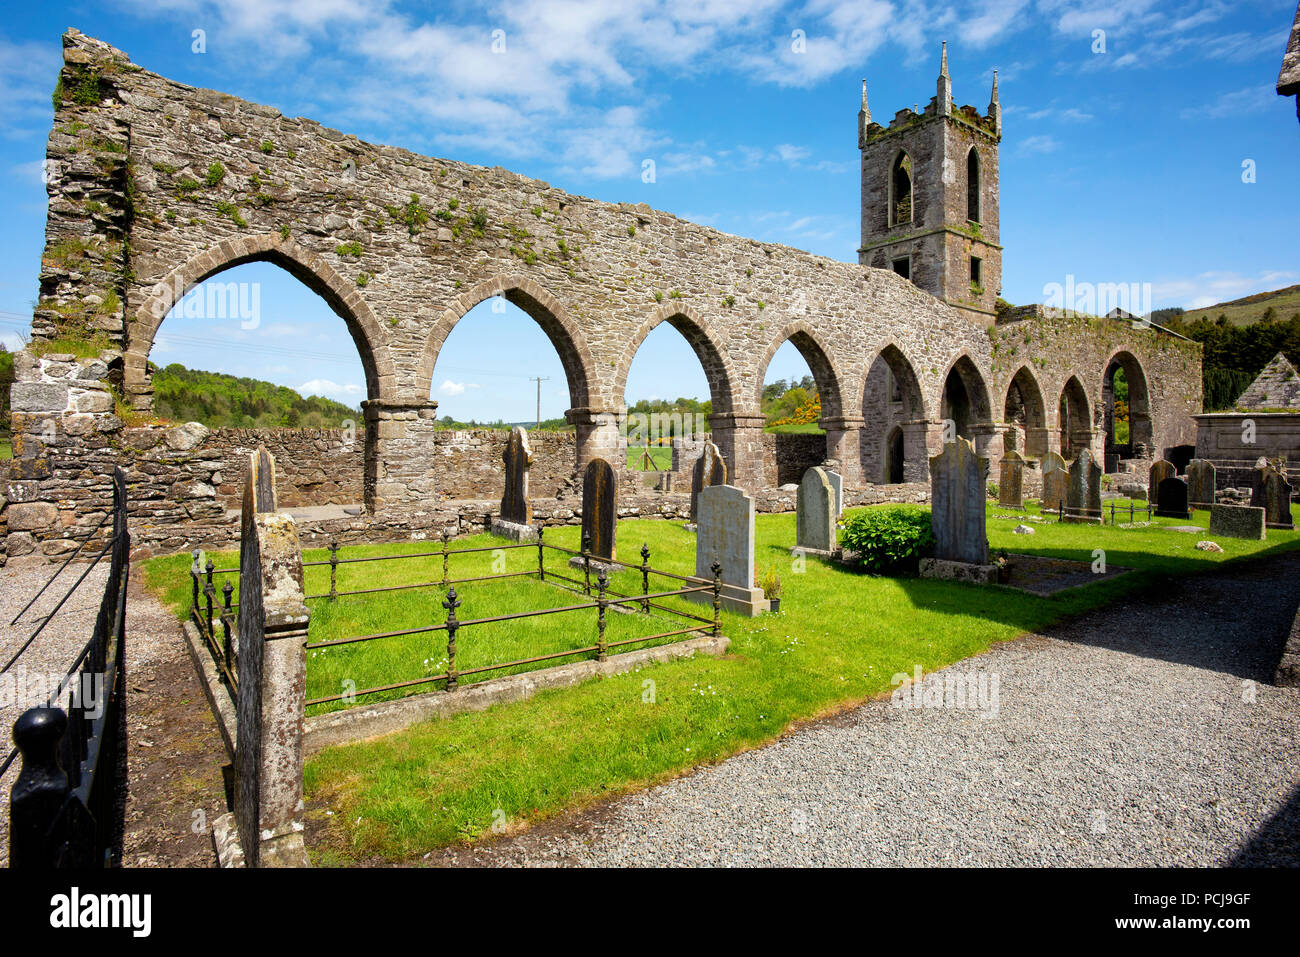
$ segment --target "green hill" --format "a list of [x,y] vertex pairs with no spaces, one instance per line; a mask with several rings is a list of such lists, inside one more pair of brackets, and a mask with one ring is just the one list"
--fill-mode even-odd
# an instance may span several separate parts
[[184,368],[179,364],[171,364],[154,372],[154,412],[158,417],[174,421],[197,421],[208,427],[269,428],[337,428],[348,418],[360,426],[363,414],[357,409],[323,397],[303,397],[293,389],[259,380]]
[[1183,312],[1182,317],[1184,322],[1193,323],[1202,318],[1214,323],[1220,315],[1226,316],[1229,324],[1235,326],[1246,326],[1262,320],[1269,309],[1273,310],[1272,319],[1287,320],[1300,313],[1300,285],[1293,285],[1285,288],[1253,295],[1199,309]]

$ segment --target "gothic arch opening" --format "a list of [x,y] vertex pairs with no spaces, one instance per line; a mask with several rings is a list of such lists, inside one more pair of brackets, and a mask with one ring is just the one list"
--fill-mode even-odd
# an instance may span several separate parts
[[992,428],[991,402],[984,380],[974,363],[968,356],[963,355],[952,366],[945,380],[941,404],[940,419],[954,422],[956,434],[973,442],[980,453]]
[[891,344],[882,349],[870,366],[865,381],[862,402],[864,424],[859,444],[862,474],[867,481],[894,484],[905,481],[925,481],[928,465],[925,438],[925,411],[921,389],[912,364],[895,345]]
[[1111,357],[1104,372],[1102,389],[1103,424],[1105,439],[1105,450],[1108,469],[1120,459],[1135,458],[1145,459],[1153,457],[1158,452],[1152,449],[1153,429],[1147,380],[1141,364],[1130,352],[1122,351]]
[[913,170],[911,158],[906,151],[900,151],[891,166],[889,182],[889,227],[910,224],[913,220]]
[[1062,457],[1071,462],[1081,450],[1090,447],[1092,435],[1092,424],[1086,392],[1077,377],[1071,377],[1063,389],[1059,402],[1058,415],[1059,439]]
[[[799,481],[805,469],[842,455],[845,432],[836,427],[844,413],[839,378],[824,344],[804,323],[798,321],[784,328],[772,341],[758,367],[756,405],[764,414],[767,431],[776,432],[775,462],[771,459],[772,449],[764,466],[767,483],[779,485]],[[815,433],[818,438],[796,433]]]
[[978,152],[975,147],[971,147],[967,155],[967,219],[972,222],[981,223],[981,186],[980,165]]
[[1004,406],[1004,450],[1015,451],[1028,458],[1036,458],[1048,452],[1048,436],[1045,405],[1039,385],[1028,367],[1021,367],[1008,385]]

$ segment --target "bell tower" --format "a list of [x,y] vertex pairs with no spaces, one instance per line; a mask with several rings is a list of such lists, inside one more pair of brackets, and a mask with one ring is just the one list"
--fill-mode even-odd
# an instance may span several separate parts
[[988,110],[982,114],[974,106],[954,106],[945,41],[936,93],[922,110],[903,108],[884,126],[872,120],[864,79],[857,135],[861,154],[861,264],[892,270],[984,325],[992,325],[996,317],[995,302],[1001,290],[1001,246],[999,242],[998,153],[1002,130],[996,71]]

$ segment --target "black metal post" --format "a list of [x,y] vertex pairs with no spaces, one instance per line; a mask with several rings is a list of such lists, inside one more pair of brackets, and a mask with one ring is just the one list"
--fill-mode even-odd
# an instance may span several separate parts
[[606,636],[607,614],[608,602],[606,596],[608,584],[608,577],[603,566],[599,571],[597,583],[598,587],[597,603],[598,607],[598,620],[597,661],[605,661],[607,657]]
[[583,532],[581,539],[581,553],[583,558],[584,570],[584,592],[589,596],[591,592],[590,557],[589,551],[591,546],[590,533]]
[[442,549],[442,584],[445,588],[449,581],[449,534],[446,528],[441,531]]
[[337,597],[337,581],[338,553],[339,545],[337,540],[332,540],[329,545],[330,555],[330,585],[329,600],[334,601]]
[[538,551],[538,565],[539,581],[545,581],[544,555],[544,545],[543,541],[544,531],[544,526],[539,524],[537,531],[538,541],[537,549]]
[[[643,595],[649,595],[649,563],[650,551],[647,543],[643,543],[641,550],[642,563],[641,568],[643,583]],[[644,598],[642,604],[643,613],[649,613],[650,607],[648,598]]]
[[192,616],[197,619],[200,612],[199,596],[200,592],[199,578],[200,570],[200,550],[195,548],[192,552],[193,561],[191,566],[192,586]]
[[721,634],[720,620],[721,604],[721,564],[715,560],[710,566],[713,573],[713,637],[718,638]]
[[210,558],[206,566],[206,581],[204,592],[206,603],[207,633],[209,641],[215,641],[214,622],[214,601],[216,593],[213,576],[215,566]]
[[233,674],[234,670],[232,659],[232,630],[231,626],[233,585],[228,579],[223,586],[224,604],[224,610],[222,616],[222,621],[224,633],[223,656],[225,663]]
[[455,665],[456,647],[456,634],[459,624],[456,614],[456,610],[461,604],[457,597],[454,586],[449,588],[447,597],[442,603],[443,607],[447,609],[448,657],[446,690],[450,692],[456,690],[458,683]]
[[57,866],[61,841],[50,831],[69,793],[68,777],[59,761],[59,746],[69,725],[67,715],[59,708],[36,707],[28,710],[20,716],[13,729],[14,740],[22,757],[21,771],[11,791],[9,844],[9,868],[14,869],[42,870]]

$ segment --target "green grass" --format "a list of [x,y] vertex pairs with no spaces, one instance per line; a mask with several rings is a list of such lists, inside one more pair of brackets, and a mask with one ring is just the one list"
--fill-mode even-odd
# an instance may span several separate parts
[[1285,321],[1300,311],[1300,285],[1294,285],[1277,290],[1261,293],[1195,310],[1188,310],[1181,318],[1188,324],[1204,317],[1213,323],[1221,314],[1226,315],[1230,324],[1236,326],[1250,325],[1259,321],[1267,308],[1273,307],[1278,321]]
[[816,423],[801,423],[797,424],[791,424],[765,427],[764,431],[769,433],[778,434],[825,434],[823,429],[819,427]]
[[12,443],[9,437],[0,438],[0,461],[12,460]]
[[[644,786],[772,740],[793,725],[891,691],[895,673],[909,674],[917,663],[927,672],[1141,589],[1164,576],[1190,574],[1236,558],[1296,547],[1300,534],[1270,531],[1267,543],[1218,538],[1223,554],[1196,551],[1197,535],[1166,530],[1169,524],[1206,524],[1203,511],[1190,523],[1158,518],[1150,529],[1034,523],[1035,536],[1015,536],[1011,531],[1023,518],[990,504],[988,534],[992,548],[1093,562],[1095,548],[1104,549],[1108,565],[1131,566],[1137,572],[1042,598],[1003,588],[869,576],[813,559],[797,574],[787,550],[794,537],[794,515],[759,515],[756,564],[776,567],[784,583],[782,613],[749,620],[724,613],[723,631],[733,640],[726,658],[699,657],[655,666],[477,712],[425,723],[372,741],[324,750],[308,759],[304,784],[313,823],[312,855],[321,865],[362,861],[414,861],[434,847],[485,834],[500,810],[513,827],[616,793]],[[655,565],[684,574],[693,571],[694,537],[672,521],[628,520],[618,526],[624,558],[648,541]],[[146,580],[182,604],[188,600],[187,555],[148,562]],[[576,546],[577,528],[547,531],[556,544]],[[321,661],[309,661],[309,684]],[[644,700],[653,681],[653,704]]]
[[[650,446],[649,450],[650,456],[658,471],[672,470],[672,448],[667,446]],[[636,471],[649,471],[642,461],[643,454],[647,448],[643,446],[628,446],[627,451],[627,468]]]

